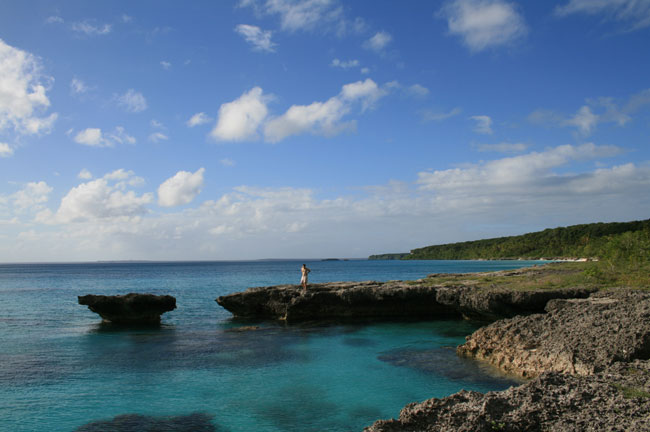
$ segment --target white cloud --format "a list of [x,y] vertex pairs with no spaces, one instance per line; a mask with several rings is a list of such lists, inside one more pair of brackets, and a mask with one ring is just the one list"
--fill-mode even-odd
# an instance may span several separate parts
[[70,87],[73,94],[82,94],[88,92],[89,88],[83,81],[75,77],[76,78],[73,78],[70,84]]
[[64,19],[62,17],[58,16],[50,16],[46,19],[46,23],[51,24],[60,24],[64,23]]
[[164,124],[160,122],[155,119],[152,119],[150,122],[151,127],[161,129],[165,129],[165,128]]
[[203,124],[208,123],[212,121],[213,120],[209,117],[203,112],[199,112],[199,113],[193,115],[185,124],[189,127],[194,127]]
[[253,49],[258,51],[275,52],[275,47],[277,44],[271,41],[272,33],[271,31],[265,31],[258,27],[253,25],[241,24],[234,28],[236,32],[243,36],[246,41],[253,46]]
[[385,95],[386,91],[378,87],[376,83],[370,79],[344,85],[340,93],[324,102],[314,102],[309,105],[293,105],[281,116],[270,119],[266,124],[264,128],[265,139],[271,142],[278,142],[290,136],[305,133],[316,133],[328,136],[337,134],[354,126],[351,122],[343,123],[339,122],[351,109],[353,103],[360,103],[363,110],[370,108],[379,99]]
[[133,21],[133,17],[130,16],[126,14],[122,14],[121,18],[121,22],[124,23],[129,23]]
[[164,61],[160,61],[160,65],[161,65],[163,69],[168,70],[171,68],[172,64],[170,62],[166,61],[162,60]]
[[179,171],[172,177],[164,181],[158,188],[158,205],[165,207],[172,207],[190,203],[200,192],[203,185],[203,176],[205,169],[201,168],[194,173],[183,171]]
[[123,127],[117,126],[112,133],[104,134],[100,128],[88,128],[75,134],[74,140],[76,143],[93,147],[112,147],[116,145],[125,143],[130,144],[136,144],[136,139],[127,133]]
[[79,179],[88,180],[92,179],[93,176],[91,172],[85,168],[81,170],[77,176]]
[[37,182],[30,182],[22,189],[12,195],[13,202],[17,209],[24,210],[29,208],[40,209],[42,204],[48,201],[48,195],[52,192],[53,188],[43,181]]
[[406,88],[407,95],[408,94],[413,96],[422,97],[427,96],[430,92],[428,88],[423,86],[419,84],[414,84]]
[[7,143],[4,143],[0,142],[0,157],[9,157],[13,155],[14,151]]
[[38,113],[43,113],[51,105],[46,93],[53,79],[42,74],[40,60],[28,52],[12,47],[0,39],[0,133],[10,128],[20,134],[34,134],[49,133],[58,116],[55,112],[46,117],[39,117]]
[[355,68],[360,66],[360,64],[359,60],[354,59],[346,61],[343,61],[337,58],[333,59],[330,65],[333,67],[338,67],[344,69]]
[[[55,213],[45,212],[39,215],[37,219],[42,222],[64,224],[75,222],[80,222],[117,219],[122,220],[138,216],[147,213],[146,204],[153,202],[153,196],[150,192],[139,196],[133,191],[123,191],[129,183],[125,180],[136,180],[130,183],[138,184],[138,178],[133,176],[132,172],[121,169],[113,172],[101,178],[84,183],[72,188],[62,199],[59,208]],[[118,183],[113,182],[120,179]]]
[[133,89],[129,89],[126,93],[117,97],[118,104],[123,107],[126,111],[135,113],[143,111],[147,109],[147,103],[145,98],[141,92],[137,92]]
[[363,74],[368,74],[370,73],[370,69],[366,67],[365,67],[360,70],[360,72]]
[[112,24],[97,24],[91,20],[85,20],[85,21],[73,23],[71,27],[73,31],[84,34],[88,36],[106,35],[110,33],[112,29]]
[[261,4],[261,2],[253,0],[244,0],[240,2],[240,6],[253,6],[257,11],[279,16],[282,30],[292,32],[300,30],[312,30],[316,28],[331,25],[334,23],[339,24],[344,20],[342,7],[338,6],[338,1],[334,0],[267,0]]
[[533,123],[553,125],[567,127],[576,127],[579,133],[586,136],[594,132],[598,124],[607,123],[614,123],[619,126],[623,127],[633,119],[632,115],[650,105],[650,89],[645,89],[629,97],[627,101],[617,100],[611,97],[601,97],[593,99],[587,99],[586,104],[579,108],[575,115],[570,116],[551,110],[537,109],[528,116],[528,120]]
[[523,16],[518,12],[516,4],[502,0],[452,0],[444,5],[440,13],[447,21],[450,34],[460,36],[471,51],[477,52],[489,48],[510,44],[526,35],[527,29]]
[[382,52],[387,45],[392,41],[392,36],[388,33],[384,31],[379,31],[369,39],[363,44],[364,48],[372,50],[376,52]]
[[164,140],[168,140],[170,138],[169,137],[161,132],[155,132],[151,134],[150,134],[148,138],[149,142],[157,143]]
[[[553,169],[567,165],[570,161],[581,161],[605,157],[610,157],[621,153],[622,149],[612,146],[599,146],[590,143],[577,146],[565,145],[549,149],[543,152],[533,152],[528,154],[491,161],[463,168],[458,168],[428,172],[420,172],[418,182],[423,190],[435,191],[439,193],[453,192],[458,195],[491,196],[510,192],[535,196],[536,192],[543,190],[552,190],[560,184],[565,188],[567,180],[580,178],[576,175],[563,176],[554,172]],[[534,189],[526,190],[532,186]]]
[[224,158],[219,161],[219,162],[221,165],[229,167],[233,166],[237,163],[231,159],[227,158]]
[[522,153],[528,149],[529,145],[525,143],[518,143],[502,142],[495,144],[480,144],[476,146],[479,151],[484,152],[514,153]]
[[469,117],[476,122],[474,129],[475,132],[481,134],[492,134],[493,131],[491,127],[492,123],[492,119],[486,115],[478,115]]
[[269,96],[263,95],[263,90],[259,87],[255,87],[234,101],[222,104],[219,110],[218,119],[216,124],[211,133],[212,138],[219,141],[240,141],[254,139],[257,135],[257,130],[260,125],[266,118],[268,113],[268,109],[266,105],[269,100]]
[[566,5],[556,7],[556,14],[562,17],[579,13],[593,15],[602,15],[604,19],[615,20],[632,24],[630,30],[636,30],[650,26],[650,2],[643,0],[570,0]]
[[434,121],[439,122],[458,115],[463,111],[458,107],[456,107],[448,112],[442,112],[430,110],[425,110],[420,113],[422,120],[426,122],[430,121]]
[[594,129],[598,122],[598,116],[592,113],[590,108],[587,106],[582,106],[575,115],[571,118],[566,120],[565,123],[566,125],[573,126],[577,127],[580,132],[584,135],[589,135]]

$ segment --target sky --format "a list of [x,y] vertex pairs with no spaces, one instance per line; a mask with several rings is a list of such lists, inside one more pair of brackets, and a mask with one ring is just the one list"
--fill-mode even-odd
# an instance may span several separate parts
[[110,260],[222,260],[280,258],[356,258],[378,253],[403,252],[428,245],[512,235],[581,223],[640,220],[650,217],[650,0],[563,0],[538,2],[503,0],[392,1],[286,0],[197,1],[3,0],[0,4],[0,262],[46,262]]

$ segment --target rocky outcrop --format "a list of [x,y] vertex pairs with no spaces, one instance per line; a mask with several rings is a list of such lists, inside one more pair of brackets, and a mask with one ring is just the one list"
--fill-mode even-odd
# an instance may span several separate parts
[[407,405],[401,412],[398,419],[381,420],[366,428],[365,432],[484,432],[502,431],[509,432],[535,431],[544,432],[622,431],[637,432],[650,430],[650,361],[636,361],[631,363],[617,363],[605,371],[589,376],[579,376],[556,373],[547,373],[523,385],[500,392],[479,393],[463,391],[442,399],[433,398],[426,401]]
[[98,295],[87,295],[78,297],[79,304],[83,305],[87,305],[90,310],[100,315],[103,320],[118,324],[159,324],[161,314],[176,309],[176,299],[168,295],[160,295],[131,293],[126,295],[116,295],[112,296]]
[[318,284],[311,284],[307,290],[303,291],[300,286],[288,285],[252,288],[243,292],[222,296],[216,299],[217,303],[238,317],[250,317],[291,321],[350,318],[382,318],[405,317],[442,318],[459,317],[455,311],[437,302],[435,289],[396,281],[386,283],[368,281],[364,282],[342,282]]
[[547,371],[563,372],[573,374],[586,375],[601,371],[615,362],[650,358],[650,294],[635,292],[596,293],[587,299],[551,300],[546,307],[547,313],[516,317],[495,322],[476,331],[457,350],[457,354],[487,361],[507,372],[526,377],[533,377]]
[[466,318],[481,320],[495,320],[507,317],[543,312],[547,303],[551,300],[556,299],[587,298],[595,290],[583,288],[569,288],[554,290],[539,290],[523,291],[509,290],[496,288],[492,289],[459,286],[457,287],[436,287],[436,301],[457,311]]
[[336,282],[310,285],[306,292],[296,285],[286,285],[252,288],[245,291],[219,297],[215,301],[236,316],[298,321],[303,320],[351,318],[414,318],[443,319],[464,317],[482,320],[490,320],[543,311],[549,299],[587,297],[591,291],[582,288],[560,290],[510,291],[461,286],[455,287],[431,286],[422,280],[418,282],[389,281],[384,283],[371,281],[361,282]]

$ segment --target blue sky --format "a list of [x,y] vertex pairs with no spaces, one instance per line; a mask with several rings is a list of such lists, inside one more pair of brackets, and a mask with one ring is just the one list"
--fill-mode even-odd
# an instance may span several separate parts
[[400,252],[427,245],[516,234],[579,223],[637,220],[650,217],[650,0],[568,0],[533,2],[498,0],[394,1],[281,0],[207,1],[6,1],[0,3],[0,262],[152,259],[156,260],[363,257],[373,253]]

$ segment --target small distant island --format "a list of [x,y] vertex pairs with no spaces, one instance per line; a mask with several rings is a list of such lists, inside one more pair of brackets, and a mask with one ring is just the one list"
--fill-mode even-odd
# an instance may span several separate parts
[[623,244],[636,241],[642,233],[650,230],[650,219],[640,221],[585,224],[556,228],[520,235],[429,246],[414,249],[407,253],[390,253],[371,255],[368,260],[473,260],[484,259],[488,260],[505,259],[554,259],[575,260],[606,255]]

